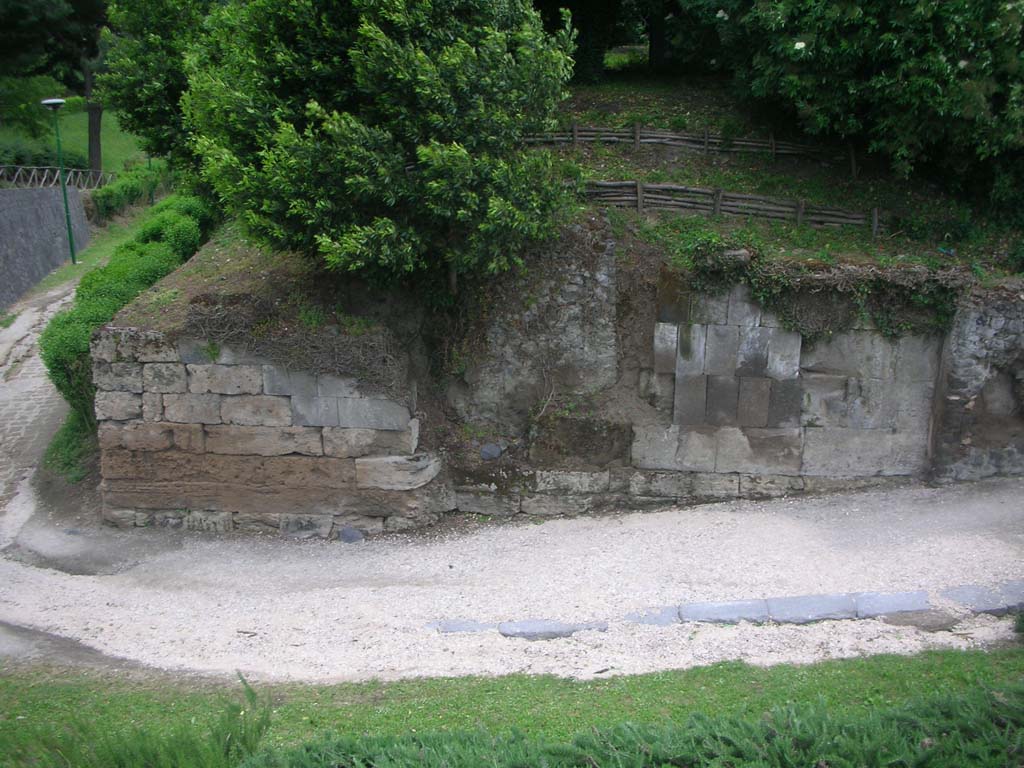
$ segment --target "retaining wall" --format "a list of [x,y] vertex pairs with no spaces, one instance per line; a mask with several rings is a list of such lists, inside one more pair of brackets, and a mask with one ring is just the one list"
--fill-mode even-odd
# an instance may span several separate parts
[[[60,188],[42,189],[0,189],[0,310],[8,307],[54,269],[69,260],[65,216]],[[76,249],[80,250],[88,244],[89,231],[80,193],[77,188],[69,188],[67,192]]]

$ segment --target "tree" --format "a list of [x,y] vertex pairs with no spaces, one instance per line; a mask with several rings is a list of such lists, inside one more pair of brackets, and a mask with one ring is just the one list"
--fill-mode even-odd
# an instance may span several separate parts
[[547,29],[555,32],[564,25],[563,10],[569,11],[576,34],[576,45],[574,74],[576,79],[585,82],[599,81],[604,74],[604,55],[612,44],[622,0],[535,0],[535,5],[542,15]]
[[191,156],[180,103],[187,86],[184,64],[185,51],[199,34],[212,0],[127,0],[113,3],[109,10],[111,29],[105,72],[98,77],[99,91],[118,111],[123,127],[140,137],[143,149],[152,155],[169,155],[173,161],[187,162]]
[[205,35],[186,58],[190,85],[184,103],[204,175],[229,208],[244,217],[252,229],[275,246],[313,253],[327,268],[388,280],[423,272],[446,273],[453,288],[459,273],[502,271],[518,263],[524,245],[549,233],[562,189],[548,153],[524,151],[523,135],[548,128],[571,69],[569,31],[549,38],[527,0],[292,0],[238,0],[212,10]]

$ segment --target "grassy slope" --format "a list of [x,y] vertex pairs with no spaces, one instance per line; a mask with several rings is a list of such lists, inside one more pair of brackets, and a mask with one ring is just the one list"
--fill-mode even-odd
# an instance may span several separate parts
[[[102,118],[101,131],[102,164],[105,171],[117,172],[123,170],[125,162],[142,159],[143,155],[134,136],[121,130],[115,112],[105,111]],[[61,114],[62,146],[88,157],[88,115],[84,112]],[[0,141],[10,138],[18,138],[35,143],[54,144],[53,137],[48,134],[37,140],[30,139],[13,129],[0,127]]]
[[[379,736],[482,728],[500,734],[516,728],[536,737],[565,739],[592,726],[606,727],[625,721],[649,723],[683,719],[692,712],[756,718],[770,708],[794,702],[823,703],[836,715],[861,714],[881,706],[901,704],[924,694],[953,694],[984,686],[1024,681],[1024,649],[987,652],[931,652],[912,657],[882,657],[827,662],[810,666],[780,666],[764,669],[733,662],[685,671],[587,681],[525,676],[417,680],[325,686],[259,686],[260,693],[273,696],[274,714],[268,744],[294,744],[328,731]],[[25,727],[46,727],[78,718],[102,722],[112,730],[128,730],[143,723],[162,733],[184,722],[204,726],[222,710],[224,698],[237,692],[237,686],[119,680],[82,673],[57,674],[9,669],[0,676],[0,736]]]

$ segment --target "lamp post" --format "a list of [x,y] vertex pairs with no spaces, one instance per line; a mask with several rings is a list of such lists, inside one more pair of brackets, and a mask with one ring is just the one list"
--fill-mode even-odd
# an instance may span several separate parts
[[63,198],[67,232],[67,236],[72,264],[77,264],[76,257],[74,239],[67,196],[60,135],[58,112],[60,108],[64,106],[66,100],[58,98],[44,99],[41,104],[46,108],[51,110],[53,114],[56,139],[61,189]]

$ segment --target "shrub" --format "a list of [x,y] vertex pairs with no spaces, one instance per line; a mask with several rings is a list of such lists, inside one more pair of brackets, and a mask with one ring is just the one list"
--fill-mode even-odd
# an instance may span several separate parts
[[96,222],[102,222],[151,195],[166,182],[168,173],[165,163],[154,163],[152,167],[140,166],[120,174],[113,182],[102,187],[91,193],[91,204]]
[[292,3],[235,0],[213,7],[203,37],[186,60],[190,86],[184,102],[206,180],[254,232],[273,245],[303,251],[319,258],[327,268],[387,280],[419,272],[496,273],[516,265],[525,244],[554,232],[552,219],[563,190],[548,153],[525,151],[523,135],[547,128],[571,70],[569,32],[549,37],[528,0],[437,0],[429,4],[404,0],[302,0]]
[[[0,165],[12,165],[46,167],[58,167],[58,158],[55,148],[42,143],[17,137],[0,138]],[[74,150],[69,151],[65,149],[63,153],[64,168],[89,168],[86,156]]]
[[198,248],[202,241],[200,220],[186,212],[209,217],[209,208],[201,201],[175,196],[165,200],[162,209],[150,212],[134,241],[122,245],[115,249],[108,264],[83,276],[77,288],[73,307],[56,315],[41,335],[40,348],[42,358],[52,382],[74,411],[92,430],[95,426],[93,404],[95,393],[92,376],[89,342],[95,329],[111,320],[117,312],[147,288],[172,271]]

